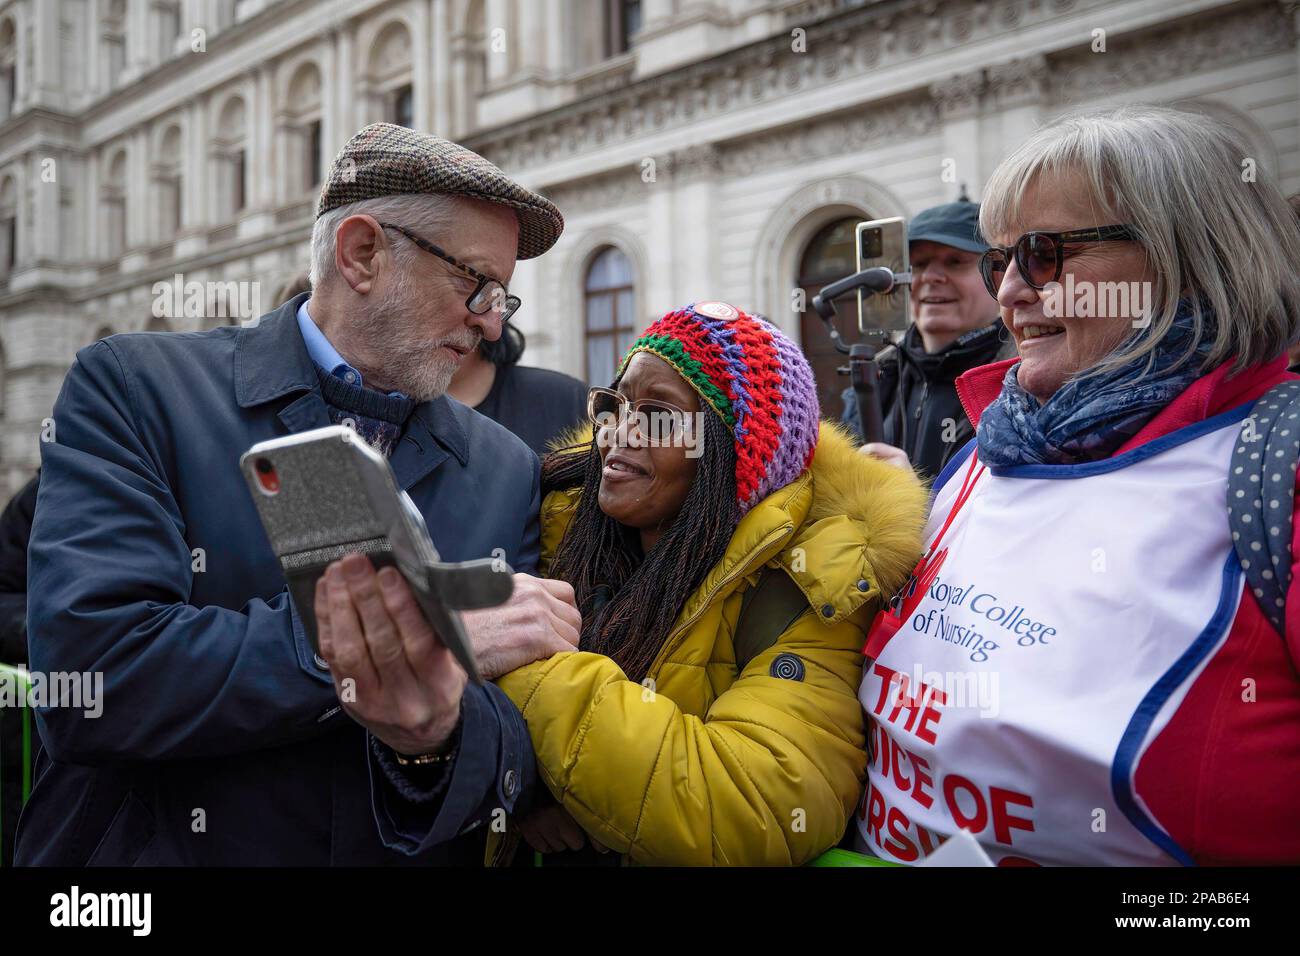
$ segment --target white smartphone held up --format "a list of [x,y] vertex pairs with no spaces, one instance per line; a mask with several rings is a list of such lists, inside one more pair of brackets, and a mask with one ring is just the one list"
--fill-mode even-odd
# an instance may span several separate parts
[[907,281],[899,281],[889,294],[864,294],[862,290],[858,290],[859,328],[860,333],[880,332],[889,333],[904,331],[911,320],[910,309],[910,273],[909,250],[905,220],[901,216],[859,223],[856,229],[857,267],[859,271],[875,267],[888,267],[898,276],[908,275]]
[[499,605],[508,599],[513,589],[512,568],[493,558],[456,563],[441,563],[423,518],[408,495],[398,487],[388,461],[350,427],[331,426],[257,443],[241,457],[240,465],[273,550],[285,574],[292,598],[314,650],[320,653],[313,604],[316,582],[328,565],[350,553],[366,554],[376,568],[394,566],[405,576],[430,625],[475,683],[483,683],[458,611]]

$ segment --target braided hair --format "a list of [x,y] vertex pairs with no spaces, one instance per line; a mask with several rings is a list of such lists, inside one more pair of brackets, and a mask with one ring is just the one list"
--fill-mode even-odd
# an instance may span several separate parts
[[642,554],[639,533],[603,513],[597,504],[603,463],[596,441],[557,450],[544,460],[542,475],[543,491],[581,489],[575,515],[551,563],[549,575],[572,584],[583,620],[579,649],[610,656],[632,682],[643,681],[689,597],[724,555],[741,515],[736,489],[734,439],[726,423],[705,405],[702,450],[695,476],[679,513],[648,554]]

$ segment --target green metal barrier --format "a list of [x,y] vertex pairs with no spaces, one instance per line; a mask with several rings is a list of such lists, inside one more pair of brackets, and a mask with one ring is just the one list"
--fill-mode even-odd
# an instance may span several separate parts
[[814,867],[895,867],[901,864],[839,848],[832,848],[806,865]]
[[[815,867],[895,867],[903,865],[897,863],[839,848],[832,848],[805,865]],[[543,866],[543,854],[534,850],[534,866]]]
[[[22,734],[22,756],[21,805],[25,805],[30,796],[32,780],[32,734],[30,710],[25,706],[21,708]],[[22,668],[11,665],[0,664],[0,685],[12,683],[25,689],[30,688],[31,684],[28,672]],[[0,766],[0,791],[3,787],[3,766]],[[7,708],[0,707],[0,726]],[[0,813],[3,813],[3,800],[0,798]],[[0,865],[4,865],[4,861],[0,858]],[[4,821],[0,818],[0,828]]]

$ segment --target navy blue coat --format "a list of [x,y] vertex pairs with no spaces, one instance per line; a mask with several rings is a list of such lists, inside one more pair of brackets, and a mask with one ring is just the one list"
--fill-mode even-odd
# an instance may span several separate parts
[[[405,823],[409,805],[367,733],[341,710],[331,680],[311,650],[237,464],[240,454],[255,442],[329,424],[320,386],[294,317],[301,295],[253,325],[200,332],[114,335],[79,352],[54,408],[55,441],[42,445],[43,469],[30,548],[28,624],[31,668],[43,672],[103,672],[102,715],[66,707],[42,707],[35,712],[42,745],[34,791],[19,826],[19,864],[399,864],[447,861],[444,842],[503,807],[508,813],[535,779],[534,757],[522,717],[494,685],[466,688],[459,755],[435,798],[442,804],[434,831]],[[538,551],[539,464],[535,455],[505,428],[446,397],[419,405],[390,461],[396,476],[424,514],[439,552],[448,561],[488,557],[499,547],[515,570],[534,570]]]

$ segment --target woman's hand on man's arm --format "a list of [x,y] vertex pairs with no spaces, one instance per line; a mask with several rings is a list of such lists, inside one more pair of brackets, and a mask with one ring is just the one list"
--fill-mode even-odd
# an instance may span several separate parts
[[514,576],[514,590],[509,601],[497,607],[462,612],[462,617],[473,647],[477,664],[485,679],[492,680],[532,662],[548,658],[556,653],[577,650],[582,623],[572,586],[565,582],[516,572]]

